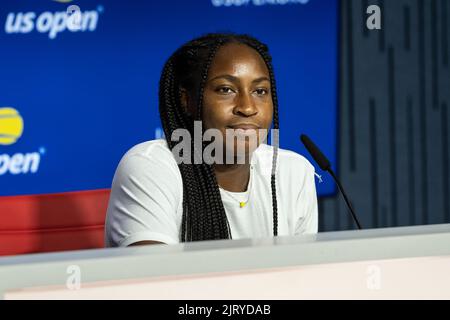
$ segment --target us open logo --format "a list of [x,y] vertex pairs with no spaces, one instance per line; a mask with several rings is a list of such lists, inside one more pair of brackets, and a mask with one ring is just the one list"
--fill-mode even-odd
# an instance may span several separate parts
[[46,153],[44,148],[40,148],[38,152],[21,153],[21,152],[12,154],[6,153],[1,153],[2,149],[14,144],[20,139],[24,131],[24,120],[18,111],[11,107],[1,107],[0,110],[0,176],[7,174],[17,175],[20,174],[36,173],[38,171],[42,155]]
[[23,34],[30,33],[35,30],[40,33],[48,33],[48,39],[55,39],[59,33],[61,33],[67,30],[71,32],[92,32],[96,30],[98,22],[99,16],[104,10],[102,5],[97,6],[96,10],[90,10],[82,11],[77,5],[70,5],[65,11],[53,12],[47,11],[39,13],[31,11],[29,12],[12,12],[8,13],[5,23],[5,34]]

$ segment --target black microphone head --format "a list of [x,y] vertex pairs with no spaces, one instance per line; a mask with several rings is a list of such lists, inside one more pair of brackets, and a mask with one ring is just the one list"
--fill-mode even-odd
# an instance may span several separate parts
[[326,157],[318,148],[312,141],[309,137],[304,134],[303,133],[300,137],[300,139],[305,147],[322,170],[327,171],[331,168],[331,165],[329,161]]

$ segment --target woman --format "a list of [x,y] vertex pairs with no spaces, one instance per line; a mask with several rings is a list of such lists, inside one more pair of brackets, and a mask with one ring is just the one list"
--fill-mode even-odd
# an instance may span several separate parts
[[[124,246],[161,243],[170,244],[189,241],[249,238],[316,233],[318,226],[317,202],[313,166],[299,154],[267,145],[259,137],[255,147],[245,137],[263,134],[273,125],[273,129],[278,130],[278,107],[275,80],[270,55],[266,45],[247,35],[213,33],[193,40],[180,47],[166,62],[160,79],[159,98],[159,108],[165,139],[144,142],[130,149],[121,160],[114,177],[108,209],[105,230],[105,246]],[[182,128],[194,136],[196,120],[201,121],[202,130],[215,129],[225,137],[230,131],[238,133],[230,143],[223,142],[224,153],[245,149],[243,161],[218,161],[212,164],[195,162],[193,158],[206,150],[207,142],[196,148],[192,138],[190,145],[194,151],[180,154],[193,160],[189,163],[179,163],[177,142],[172,139],[173,132]],[[237,151],[233,159],[238,160]]]

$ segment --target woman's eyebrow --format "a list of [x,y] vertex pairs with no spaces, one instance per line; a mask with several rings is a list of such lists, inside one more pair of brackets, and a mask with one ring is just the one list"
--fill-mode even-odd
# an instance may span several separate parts
[[[239,78],[228,74],[223,74],[225,75],[220,75],[213,78],[208,81],[213,81],[218,79],[223,78],[231,82],[239,82]],[[258,78],[253,80],[252,83],[255,83],[265,81],[269,81],[270,83],[270,79],[268,77],[264,76]]]
[[260,77],[256,79],[253,80],[252,83],[256,83],[264,81],[266,81],[270,82],[270,79],[268,77],[264,76]]

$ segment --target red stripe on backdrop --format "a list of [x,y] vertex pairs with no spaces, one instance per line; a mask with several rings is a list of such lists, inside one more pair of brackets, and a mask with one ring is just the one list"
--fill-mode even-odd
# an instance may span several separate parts
[[110,190],[106,189],[51,194],[0,197],[0,255],[12,255],[17,254],[98,248],[103,247],[104,239],[104,234],[103,230]]

